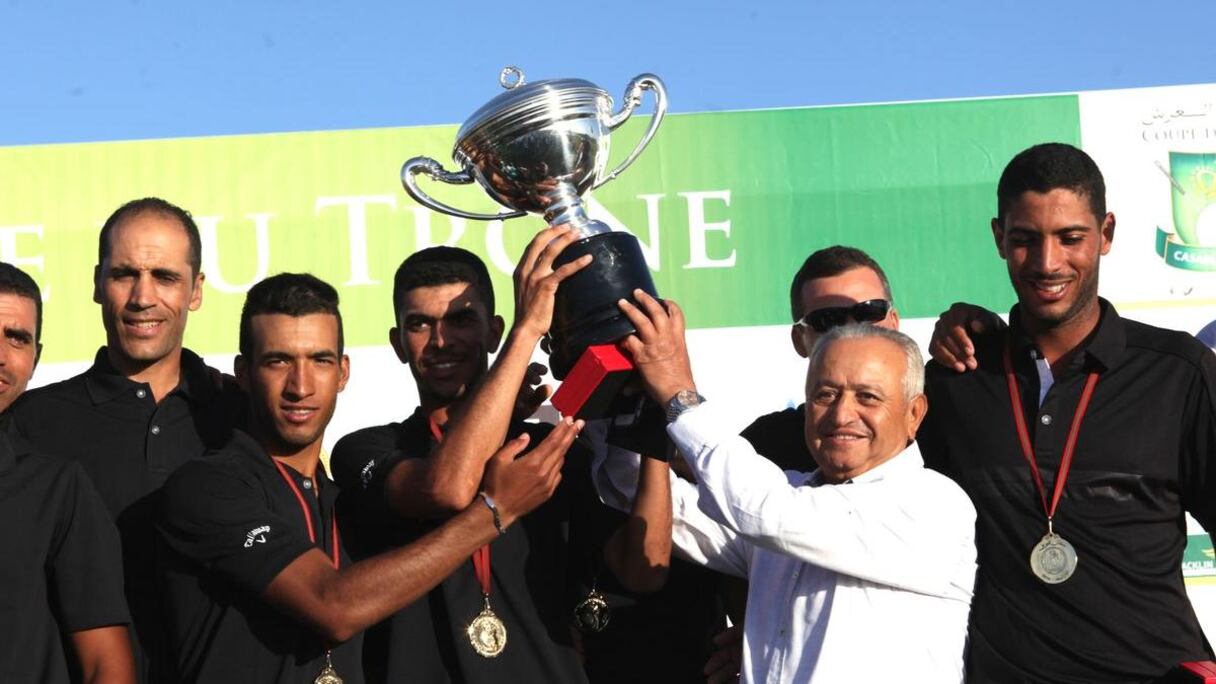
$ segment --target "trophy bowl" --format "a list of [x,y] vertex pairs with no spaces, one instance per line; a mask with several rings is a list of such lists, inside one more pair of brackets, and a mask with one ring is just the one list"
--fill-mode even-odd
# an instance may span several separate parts
[[[451,157],[461,170],[452,173],[430,157],[413,157],[402,166],[402,182],[407,192],[416,202],[437,212],[473,220],[494,221],[537,213],[551,226],[568,224],[581,236],[556,258],[554,268],[590,253],[594,258],[592,264],[562,283],[558,290],[549,343],[553,375],[561,380],[588,346],[614,342],[633,332],[633,327],[619,312],[616,302],[638,288],[658,296],[637,239],[628,233],[613,232],[605,223],[589,219],[581,197],[615,178],[636,160],[654,135],[667,109],[666,91],[659,77],[642,73],[628,84],[620,110],[614,113],[612,98],[598,86],[582,79],[557,79],[526,83],[521,70],[509,66],[500,73],[499,83],[507,89],[476,111],[460,128]],[[425,193],[416,182],[419,174],[446,184],[478,184],[507,211],[494,214],[468,212],[437,201]],[[629,155],[615,169],[608,171],[610,134],[630,118],[647,90],[655,94],[655,110],[646,132]]]

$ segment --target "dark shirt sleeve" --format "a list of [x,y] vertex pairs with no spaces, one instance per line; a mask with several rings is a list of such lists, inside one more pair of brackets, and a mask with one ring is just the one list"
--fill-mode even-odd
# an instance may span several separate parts
[[66,490],[56,527],[48,568],[50,584],[54,593],[60,627],[65,633],[130,622],[124,592],[121,549],[118,533],[109,513],[84,471],[76,462],[70,462],[65,469]]
[[164,514],[159,524],[161,536],[172,550],[209,572],[214,573],[252,594],[261,594],[274,578],[290,563],[315,546],[303,530],[302,521],[289,521],[285,515],[304,515],[298,509],[282,515],[271,509],[261,482],[251,475],[234,468],[231,461],[195,461],[180,468],[164,486]]
[[368,491],[383,495],[385,477],[392,466],[404,459],[405,455],[398,446],[395,431],[385,426],[356,431],[341,438],[335,446],[330,459],[331,474],[334,480],[344,492],[348,490]]
[[348,512],[352,523],[379,528],[393,521],[398,521],[398,516],[389,504],[386,488],[387,479],[394,466],[409,457],[426,457],[426,453],[408,454],[401,448],[397,426],[382,426],[362,430],[346,435],[335,446],[330,459],[331,475],[341,490],[344,510]]
[[1210,534],[1216,532],[1216,355],[1205,348],[1199,358],[1199,378],[1188,400],[1187,419],[1191,424],[1183,431],[1185,441],[1180,461],[1180,480],[1182,487],[1184,507]]

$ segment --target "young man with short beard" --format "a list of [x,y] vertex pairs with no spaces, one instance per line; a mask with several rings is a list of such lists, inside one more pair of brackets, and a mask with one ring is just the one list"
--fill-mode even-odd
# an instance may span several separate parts
[[1111,250],[1116,216],[1107,210],[1103,175],[1088,154],[1070,145],[1048,142],[1016,154],[1000,176],[992,235],[1018,299],[1007,327],[965,339],[958,324],[940,325],[932,347],[939,362],[927,366],[927,392],[932,408],[918,435],[927,463],[958,481],[976,504],[979,570],[969,636],[968,679],[977,682],[1124,682],[1156,680],[1181,661],[1210,659],[1212,655],[1186,594],[1180,567],[1186,541],[1184,513],[1191,513],[1208,531],[1216,528],[1216,356],[1191,336],[1125,319],[1098,292],[1100,261]]

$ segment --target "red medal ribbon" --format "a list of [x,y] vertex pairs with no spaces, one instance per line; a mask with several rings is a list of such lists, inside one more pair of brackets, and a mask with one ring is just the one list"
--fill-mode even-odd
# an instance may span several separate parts
[[[480,584],[484,598],[488,599],[492,591],[490,545],[486,544],[475,551],[472,557],[476,576]],[[429,425],[432,435],[437,443],[442,443],[444,436],[442,430],[434,418],[429,418]]]
[[[314,530],[309,506],[305,501],[302,493],[292,477],[278,460],[272,458],[273,463],[282,477],[294,494],[301,508],[306,524],[310,541],[316,544],[316,534]],[[337,513],[335,509],[332,518],[332,550],[331,561],[335,569],[340,568],[340,541],[337,522]]]
[[1062,494],[1065,482],[1071,466],[1081,423],[1089,405],[1095,387],[1099,378],[1099,373],[1095,371],[1089,373],[1072,420],[1057,475],[1051,502],[1048,506],[1042,478],[1039,470],[1023,413],[1021,398],[1014,372],[1011,358],[1010,345],[1007,339],[1003,351],[1003,363],[1011,401],[1013,416],[1023,455],[1029,466],[1049,524],[1049,529]]

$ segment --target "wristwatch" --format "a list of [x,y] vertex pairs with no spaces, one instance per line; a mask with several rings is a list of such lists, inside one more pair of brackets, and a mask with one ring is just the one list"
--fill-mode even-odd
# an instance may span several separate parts
[[682,414],[686,411],[705,402],[705,398],[694,390],[690,389],[686,389],[678,392],[669,399],[665,406],[665,414],[666,418],[669,423],[673,422]]

